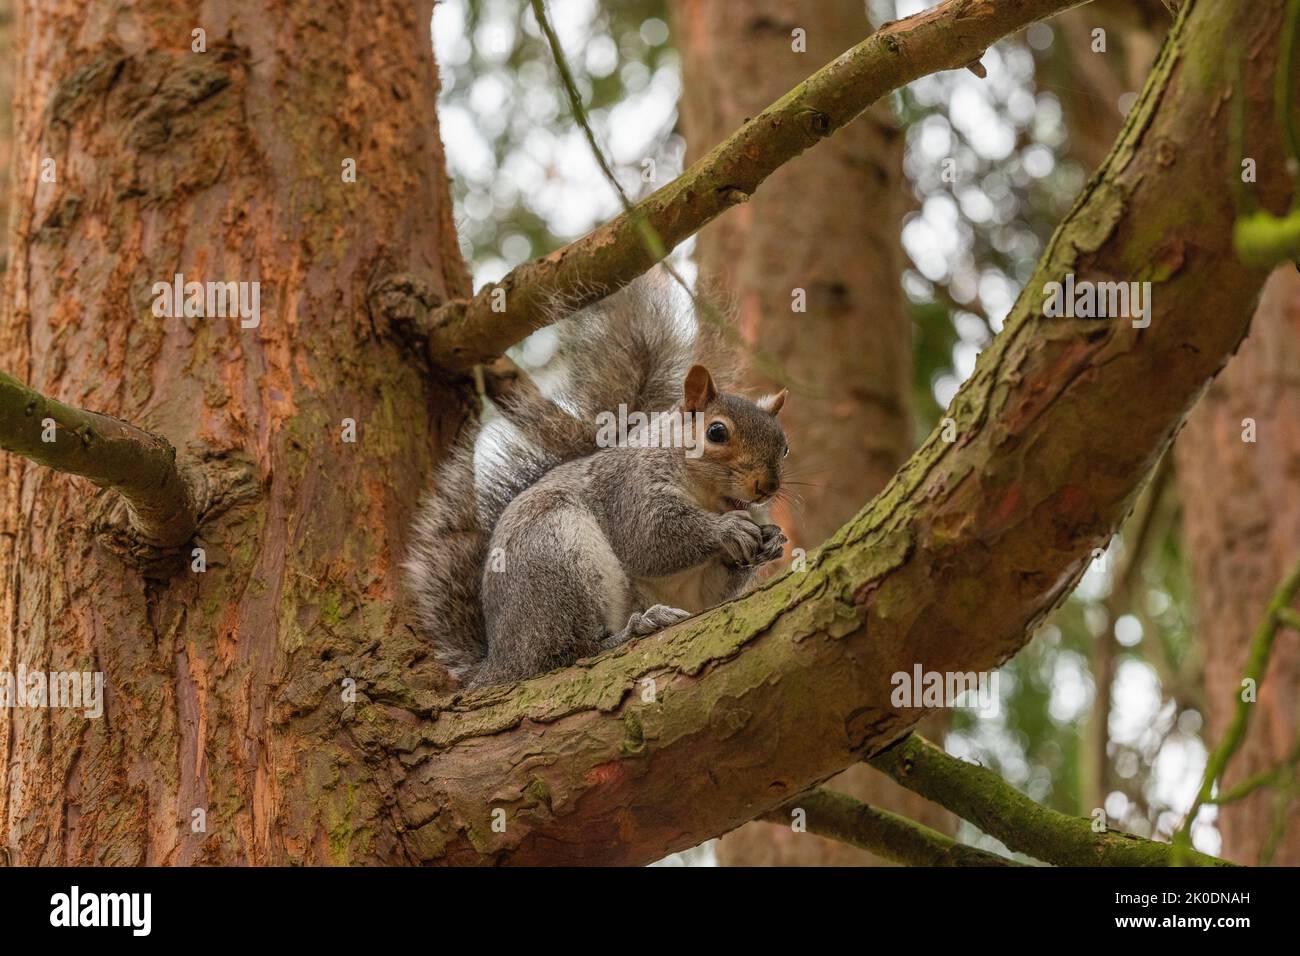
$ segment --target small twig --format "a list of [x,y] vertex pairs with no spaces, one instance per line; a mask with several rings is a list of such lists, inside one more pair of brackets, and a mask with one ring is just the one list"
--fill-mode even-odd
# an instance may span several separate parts
[[[1123,530],[1125,545],[1123,563],[1115,568],[1110,592],[1103,603],[1111,626],[1132,607],[1134,586],[1151,541],[1156,537],[1154,530],[1159,507],[1172,472],[1172,456],[1167,449],[1162,455]],[[1109,632],[1094,642],[1091,664],[1097,689],[1093,714],[1089,722],[1089,787],[1081,788],[1085,811],[1100,804],[1104,799],[1109,783],[1109,716],[1111,708],[1111,690],[1116,666],[1116,641],[1113,633]]]
[[1300,632],[1300,613],[1288,607],[1279,609],[1275,614],[1276,619],[1280,625],[1294,631]]
[[1232,787],[1218,793],[1205,801],[1208,804],[1221,806],[1239,801],[1261,789],[1273,786],[1285,780],[1300,761],[1300,742],[1297,743],[1288,755],[1275,765],[1252,776]]
[[[1211,801],[1214,785],[1224,774],[1230,761],[1243,741],[1251,718],[1252,703],[1238,693],[1234,715],[1220,742],[1209,755],[1200,789],[1179,830],[1174,836],[1174,845],[1184,852],[1191,844],[1191,829],[1202,806]],[[1243,680],[1252,680],[1258,694],[1270,660],[1272,648],[1280,623],[1280,612],[1287,608],[1300,590],[1300,564],[1298,564],[1280,584],[1270,599],[1262,621],[1252,639]]]
[[175,449],[164,439],[110,416],[74,408],[44,396],[0,372],[0,448],[62,472],[81,476],[119,493],[128,505],[132,526],[144,543],[162,548],[178,547],[188,541],[196,529],[198,509],[195,491],[187,475],[177,466]]
[[[711,303],[696,293],[667,257],[670,251],[657,231],[632,201],[618,180],[596,137],[583,104],[581,95],[558,37],[545,12],[544,0],[530,0],[534,14],[550,48],[575,121],[580,127],[603,176],[615,192],[624,211],[635,223],[647,251],[691,299],[698,315],[721,332],[731,344],[749,354],[755,366],[780,384],[788,386],[795,384],[773,359],[751,343],[745,341]],[[749,195],[738,189],[728,189],[725,196],[733,205],[748,202]],[[813,391],[811,387],[800,385],[802,391]]]
[[1296,765],[1292,764],[1283,774],[1279,782],[1279,788],[1275,798],[1273,809],[1273,823],[1259,853],[1259,866],[1270,866],[1291,821],[1289,810],[1292,802],[1295,798],[1297,781]]

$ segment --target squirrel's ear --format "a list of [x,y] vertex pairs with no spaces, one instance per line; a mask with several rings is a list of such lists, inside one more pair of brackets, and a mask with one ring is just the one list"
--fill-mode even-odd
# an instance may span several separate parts
[[707,368],[698,364],[691,367],[684,380],[684,406],[687,411],[700,411],[717,396],[717,389]]
[[759,408],[774,416],[778,414],[782,408],[788,395],[788,389],[783,388],[780,392],[760,398],[756,403]]

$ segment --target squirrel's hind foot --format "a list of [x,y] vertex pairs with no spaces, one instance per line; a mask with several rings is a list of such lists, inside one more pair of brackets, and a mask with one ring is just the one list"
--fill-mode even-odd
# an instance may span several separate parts
[[681,622],[692,616],[690,612],[658,603],[641,612],[635,612],[630,615],[626,626],[622,630],[607,637],[602,643],[602,649],[609,649],[620,645],[633,637],[645,636]]

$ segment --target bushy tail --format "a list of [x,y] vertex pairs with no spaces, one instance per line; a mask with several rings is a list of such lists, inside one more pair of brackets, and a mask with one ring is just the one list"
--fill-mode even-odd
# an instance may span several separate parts
[[683,378],[692,364],[706,364],[722,389],[734,378],[733,356],[717,323],[695,320],[688,296],[657,270],[592,306],[557,322],[558,344],[553,361],[555,383],[544,394],[529,383],[496,403],[502,417],[466,431],[438,472],[417,513],[404,568],[418,620],[433,642],[434,655],[461,683],[470,683],[487,651],[479,592],[492,529],[510,502],[558,464],[596,452],[597,414],[616,411],[623,403],[629,412],[667,411],[681,398]]

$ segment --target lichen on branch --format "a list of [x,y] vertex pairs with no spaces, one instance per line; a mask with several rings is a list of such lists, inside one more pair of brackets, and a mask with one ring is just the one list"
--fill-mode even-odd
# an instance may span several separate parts
[[1005,857],[958,842],[928,827],[899,815],[864,803],[848,795],[818,788],[763,816],[768,823],[790,825],[794,814],[801,812],[808,832],[854,846],[896,863],[911,866],[962,867],[976,866],[1003,867],[1024,865]]
[[179,547],[189,540],[197,526],[198,506],[192,478],[177,465],[175,449],[166,440],[111,416],[75,408],[44,396],[7,375],[0,372],[0,448],[53,469],[86,478],[121,495],[129,509],[132,526],[144,543],[161,548]]
[[[899,784],[944,807],[1003,842],[1010,849],[1058,866],[1170,866],[1177,852],[1174,846],[1106,828],[1095,829],[1093,820],[1069,816],[1038,804],[990,770],[952,756],[936,745],[916,735],[911,735],[869,761],[872,766],[888,775]],[[1209,855],[1193,852],[1188,861],[1205,866],[1230,866],[1234,865]]]

